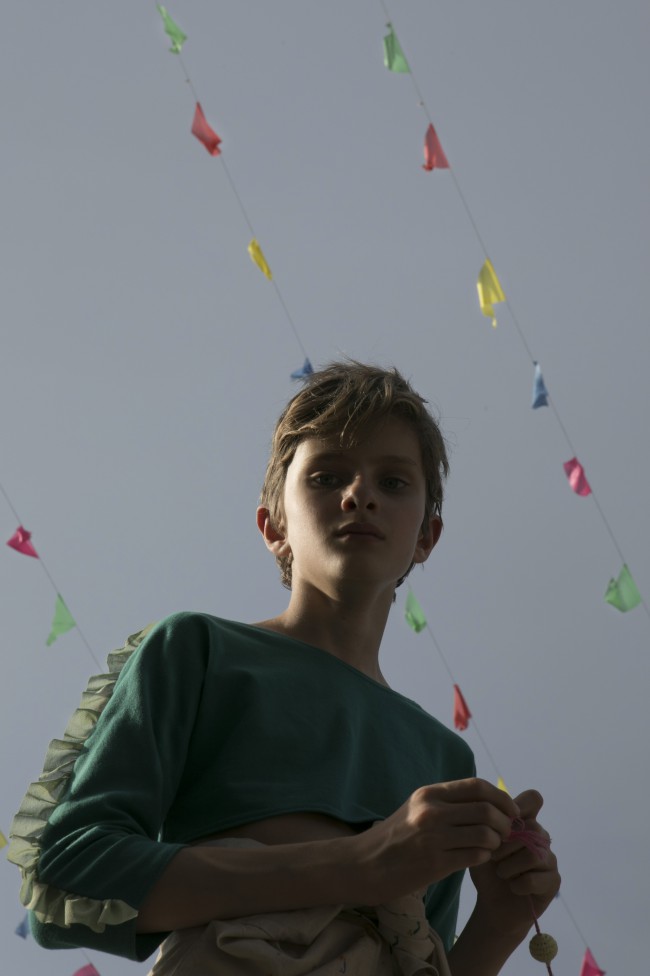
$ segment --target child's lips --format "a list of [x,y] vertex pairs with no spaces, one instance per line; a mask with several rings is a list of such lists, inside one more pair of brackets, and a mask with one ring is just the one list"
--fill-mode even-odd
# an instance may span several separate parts
[[383,539],[384,535],[377,527],[370,523],[358,522],[351,522],[344,526],[336,532],[337,537],[352,536],[367,537],[379,539]]

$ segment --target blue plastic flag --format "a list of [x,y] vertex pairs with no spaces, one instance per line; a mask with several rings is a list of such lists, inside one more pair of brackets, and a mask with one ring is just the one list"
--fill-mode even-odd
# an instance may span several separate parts
[[26,913],[21,922],[16,926],[15,930],[15,934],[21,937],[21,938],[26,939],[29,933],[29,925],[28,916]]
[[314,371],[309,359],[306,358],[302,366],[298,369],[294,371],[290,374],[292,379],[297,380],[306,378],[310,375],[312,375]]
[[534,409],[544,406],[548,406],[548,392],[545,385],[539,363],[535,362],[534,382],[531,407]]

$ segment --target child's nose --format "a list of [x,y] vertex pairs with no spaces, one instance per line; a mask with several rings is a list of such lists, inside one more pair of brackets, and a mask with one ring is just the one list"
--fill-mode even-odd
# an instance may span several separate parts
[[341,504],[344,510],[352,510],[364,508],[374,508],[376,504],[375,494],[371,484],[364,478],[357,476],[354,480],[347,485],[344,490]]

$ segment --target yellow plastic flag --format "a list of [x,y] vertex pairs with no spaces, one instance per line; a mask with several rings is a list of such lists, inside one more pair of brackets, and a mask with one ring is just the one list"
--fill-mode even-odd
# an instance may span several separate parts
[[493,303],[505,301],[506,298],[490,260],[487,258],[479,273],[477,284],[477,288],[480,307],[483,314],[491,319],[493,328],[498,326],[493,307]]
[[254,237],[248,245],[248,251],[252,260],[269,280],[272,280],[272,271],[267,263],[258,241]]
[[7,839],[4,834],[0,830],[0,848],[1,848],[5,847],[8,843]]
[[510,795],[508,790],[503,779],[499,775],[497,783],[497,788]]

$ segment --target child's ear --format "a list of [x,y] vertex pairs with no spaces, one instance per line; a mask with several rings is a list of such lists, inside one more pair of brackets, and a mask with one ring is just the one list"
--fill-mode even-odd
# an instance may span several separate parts
[[284,528],[281,524],[277,529],[272,522],[269,509],[263,506],[258,506],[256,513],[256,519],[258,528],[263,536],[267,548],[276,556],[289,555],[290,548],[284,532]]
[[442,519],[437,515],[433,515],[426,520],[421,529],[413,558],[413,562],[420,564],[426,561],[439,540],[443,526]]

